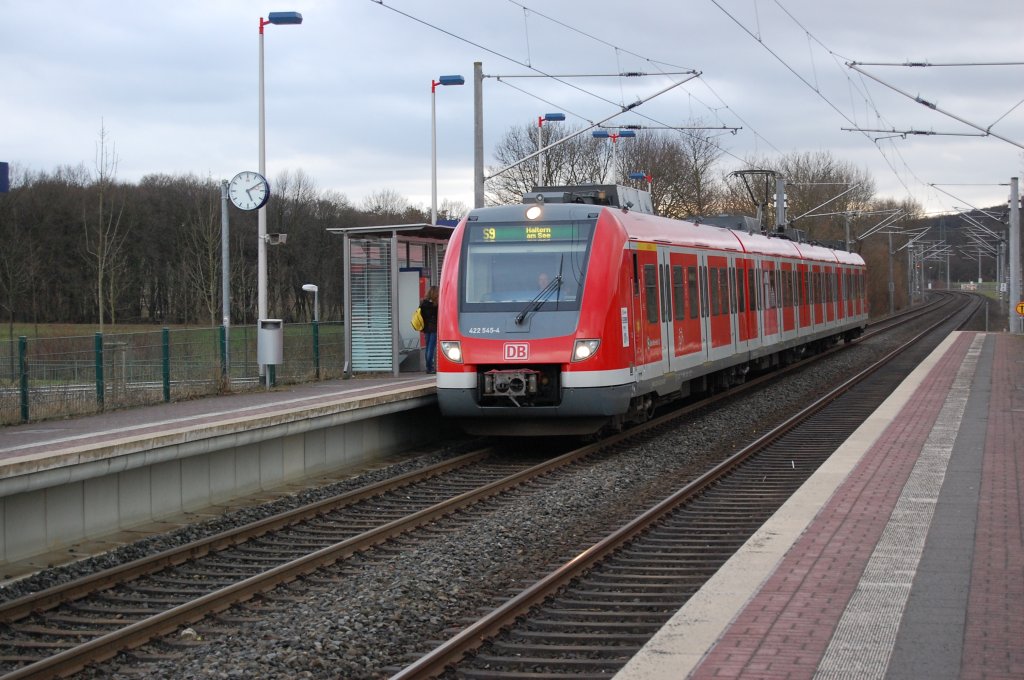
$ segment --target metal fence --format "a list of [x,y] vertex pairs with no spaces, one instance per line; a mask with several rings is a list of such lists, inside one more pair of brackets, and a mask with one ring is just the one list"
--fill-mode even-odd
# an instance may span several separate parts
[[344,325],[341,321],[285,325],[282,330],[283,364],[267,367],[262,378],[257,360],[257,327],[251,326],[220,327],[135,333],[97,333],[93,336],[37,338],[0,341],[0,425],[91,414],[110,409],[144,405],[202,396],[264,388],[268,380],[273,384],[297,383],[342,377],[344,370]]

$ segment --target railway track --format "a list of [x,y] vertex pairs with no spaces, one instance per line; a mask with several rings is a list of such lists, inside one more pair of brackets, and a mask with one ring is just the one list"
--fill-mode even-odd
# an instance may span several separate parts
[[486,452],[471,453],[438,466],[303,508],[94,575],[88,579],[56,587],[0,606],[0,670],[6,678],[53,677],[68,674],[165,634],[174,633],[195,622],[285,583],[458,512],[593,456],[637,434],[633,431],[536,465],[490,460]]
[[931,349],[918,346],[918,340],[946,324],[951,330],[968,319],[975,303],[967,303],[955,321],[937,323],[794,416],[572,560],[479,619],[468,621],[453,637],[404,668],[392,668],[394,680],[445,677],[484,679],[543,677],[611,678],[667,621],[817,469],[890,394]]
[[313,504],[11,601],[0,605],[0,670],[5,678],[38,678],[65,675],[195,621],[298,576],[361,551],[515,485],[556,466],[530,466],[490,456],[491,450],[480,450],[437,465]]

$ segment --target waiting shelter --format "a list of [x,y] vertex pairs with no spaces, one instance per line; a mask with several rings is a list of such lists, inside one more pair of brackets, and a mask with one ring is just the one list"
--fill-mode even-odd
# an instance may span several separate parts
[[421,334],[410,326],[410,318],[431,285],[438,285],[445,251],[454,226],[421,224],[333,228],[327,231],[343,236],[344,278],[343,284],[345,331],[345,378],[361,373],[391,373],[396,376],[402,371],[421,371],[424,367]]

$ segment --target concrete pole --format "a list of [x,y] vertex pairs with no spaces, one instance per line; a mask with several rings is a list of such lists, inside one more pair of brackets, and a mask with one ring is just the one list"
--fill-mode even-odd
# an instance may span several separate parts
[[888,289],[889,311],[890,315],[894,314],[895,309],[894,298],[894,254],[892,240],[893,231],[888,231],[888,250],[889,254],[888,263]]
[[1021,334],[1021,318],[1016,311],[1016,306],[1021,300],[1021,251],[1020,228],[1020,203],[1018,183],[1018,177],[1012,177],[1010,184],[1010,212],[1009,235],[1009,271],[1010,275],[1009,288],[1009,332]]
[[539,187],[543,185],[543,165],[544,161],[543,146],[543,125],[544,119],[542,116],[538,116],[538,151],[537,174],[536,187]]
[[482,92],[483,77],[482,70],[482,62],[474,62],[474,208],[480,208],[484,206],[484,173],[483,144],[483,115]]
[[230,346],[229,338],[230,318],[230,277],[229,254],[229,222],[228,199],[228,180],[222,180],[221,185],[221,256],[222,284],[221,288],[222,296],[222,324],[225,330],[225,341],[229,349]]

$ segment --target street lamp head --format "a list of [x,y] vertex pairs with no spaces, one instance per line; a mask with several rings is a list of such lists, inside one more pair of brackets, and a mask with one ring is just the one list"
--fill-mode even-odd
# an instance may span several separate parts
[[606,130],[594,130],[591,135],[595,138],[600,138],[605,139],[611,137],[610,133]]
[[311,292],[315,293],[318,292],[318,286],[315,284],[305,284],[302,286],[302,290],[307,292]]
[[289,12],[270,12],[268,15],[267,23],[278,25],[287,25],[302,24],[302,15],[298,12],[291,11]]
[[646,179],[645,173],[641,172],[630,172],[628,176],[629,179],[638,180]]
[[445,86],[458,85],[464,85],[465,81],[464,77],[460,75],[443,75],[438,78],[437,84]]
[[567,118],[564,113],[557,112],[553,113],[548,113],[544,115],[543,120],[546,121],[563,121]]
[[636,132],[633,130],[627,129],[619,131],[618,136],[622,138],[632,138],[636,137]]

